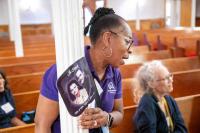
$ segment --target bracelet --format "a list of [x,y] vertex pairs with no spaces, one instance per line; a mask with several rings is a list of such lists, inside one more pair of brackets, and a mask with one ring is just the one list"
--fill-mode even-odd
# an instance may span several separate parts
[[107,113],[107,124],[106,122],[105,126],[109,127],[109,113]]

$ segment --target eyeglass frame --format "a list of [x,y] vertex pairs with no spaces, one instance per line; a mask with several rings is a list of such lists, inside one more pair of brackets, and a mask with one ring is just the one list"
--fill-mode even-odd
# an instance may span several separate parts
[[[124,37],[124,40],[126,44],[128,44],[127,52],[128,50],[129,52],[130,47],[134,44],[134,40],[130,37],[123,35],[119,33],[114,32],[110,30],[109,31],[109,32],[115,35],[119,36]],[[129,39],[130,40],[127,39],[128,37]]]
[[167,81],[165,80],[170,81],[168,80],[173,79],[173,74],[171,73],[169,73],[169,75],[161,79],[159,79],[155,80],[159,82],[162,81]]

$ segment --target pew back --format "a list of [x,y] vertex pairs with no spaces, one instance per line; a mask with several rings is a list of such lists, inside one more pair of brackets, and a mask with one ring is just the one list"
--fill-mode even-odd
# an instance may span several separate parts
[[8,81],[13,94],[17,93],[26,92],[32,91],[39,90],[41,85],[42,79],[44,73],[42,72],[38,73],[24,74],[22,75],[8,76]]
[[55,60],[50,60],[48,61],[38,61],[26,63],[11,64],[7,65],[0,65],[0,68],[4,70],[7,76],[8,74],[8,76],[15,75],[26,74],[30,73],[43,72],[49,68],[52,64],[55,64]]
[[0,133],[34,133],[35,128],[35,124],[34,123],[32,124],[28,124],[23,126],[9,127],[11,128],[0,129]]
[[[190,95],[200,94],[200,88],[199,90],[200,82],[200,69],[196,69],[198,70],[192,70],[188,71],[178,72],[174,73],[173,84],[173,88],[174,88],[172,92],[171,93],[172,96],[176,98]],[[127,79],[123,79],[122,82],[123,96],[124,106],[128,106],[135,105],[135,102],[133,101],[134,97],[133,94],[130,94],[131,92],[136,86],[134,79],[135,78],[131,78]]]
[[17,114],[19,117],[23,112],[35,110],[36,108],[37,103],[39,95],[39,90],[35,91],[28,92],[13,94],[13,95],[15,102]]

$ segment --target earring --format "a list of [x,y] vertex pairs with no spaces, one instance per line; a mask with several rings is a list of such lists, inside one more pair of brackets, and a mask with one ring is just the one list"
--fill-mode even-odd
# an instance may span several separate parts
[[112,48],[108,47],[110,48],[106,47],[104,47],[103,49],[103,53],[105,57],[110,58],[112,55]]

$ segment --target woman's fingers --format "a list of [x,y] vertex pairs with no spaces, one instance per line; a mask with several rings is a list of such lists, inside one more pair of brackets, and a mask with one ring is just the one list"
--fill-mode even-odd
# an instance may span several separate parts
[[99,108],[89,108],[91,109],[86,109],[80,117],[79,122],[80,126],[83,128],[91,129],[92,128],[96,128],[106,124],[107,122],[107,112],[103,111]]

